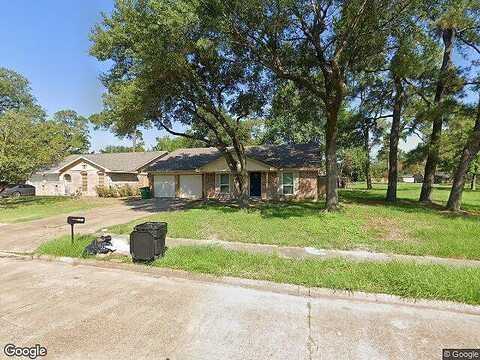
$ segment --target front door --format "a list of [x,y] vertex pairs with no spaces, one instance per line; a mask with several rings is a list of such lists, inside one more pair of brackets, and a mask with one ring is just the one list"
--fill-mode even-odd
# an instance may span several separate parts
[[250,175],[250,196],[255,197],[260,197],[261,195],[261,173],[259,172],[251,172]]

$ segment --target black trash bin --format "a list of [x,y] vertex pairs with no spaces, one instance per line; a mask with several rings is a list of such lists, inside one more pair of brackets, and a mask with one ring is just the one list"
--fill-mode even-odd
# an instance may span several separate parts
[[145,234],[150,234],[153,240],[154,244],[154,256],[163,256],[165,249],[165,240],[167,232],[167,222],[144,222],[146,223],[139,224],[134,227],[134,232],[141,234],[144,238]]

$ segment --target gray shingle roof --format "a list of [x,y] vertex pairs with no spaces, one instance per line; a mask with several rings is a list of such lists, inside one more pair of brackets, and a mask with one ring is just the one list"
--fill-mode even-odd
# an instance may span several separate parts
[[170,153],[147,168],[147,171],[168,171],[191,170],[195,170],[221,157],[222,156],[219,150],[215,148],[188,148],[184,149],[179,149]]
[[112,153],[86,154],[73,155],[67,156],[64,160],[49,167],[40,170],[40,172],[53,173],[59,170],[78,159],[84,158],[108,170],[116,172],[136,172],[141,167],[166,154],[166,151],[157,151],[153,152],[144,152]]
[[[272,145],[252,146],[246,147],[246,153],[247,157],[260,161],[277,168],[311,168],[315,169],[321,167],[321,157],[318,145],[304,144],[299,145]],[[160,159],[147,168],[147,171],[158,172],[166,171],[195,170],[221,157],[220,151],[215,148],[192,148],[188,149],[180,149],[173,152]]]

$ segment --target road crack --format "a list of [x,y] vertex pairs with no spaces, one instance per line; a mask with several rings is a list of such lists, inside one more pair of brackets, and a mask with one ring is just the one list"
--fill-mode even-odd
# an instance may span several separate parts
[[307,316],[308,329],[307,350],[308,350],[309,360],[312,360],[313,353],[318,351],[318,345],[315,341],[312,335],[311,318],[312,306],[310,301],[307,302],[308,318]]

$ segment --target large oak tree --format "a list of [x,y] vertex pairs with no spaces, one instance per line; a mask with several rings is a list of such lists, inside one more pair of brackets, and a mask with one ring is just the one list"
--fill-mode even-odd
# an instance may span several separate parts
[[145,0],[141,1],[118,0],[111,16],[105,16],[103,22],[95,27],[92,35],[93,45],[90,52],[100,60],[111,60],[112,67],[102,78],[108,92],[104,95],[105,111],[94,118],[96,122],[113,125],[118,134],[126,134],[140,126],[148,127],[153,125],[173,135],[185,137],[217,148],[223,155],[234,176],[235,193],[241,205],[245,205],[248,197],[246,162],[244,140],[248,137],[245,120],[261,111],[266,92],[261,69],[257,66],[246,63],[241,55],[229,46],[220,28],[218,18],[207,10],[201,0]]
[[339,112],[344,105],[349,78],[352,73],[359,72],[374,65],[387,43],[388,34],[401,23],[401,19],[408,12],[413,1],[361,0],[342,1],[322,0],[238,0],[225,2],[218,0],[205,1],[207,8],[222,15],[225,19],[224,29],[230,36],[232,42],[247,53],[251,61],[261,64],[270,70],[275,77],[294,82],[298,88],[308,91],[323,105],[326,114],[325,139],[325,149],[327,180],[326,206],[328,210],[335,210],[338,204],[337,185],[337,141]]

